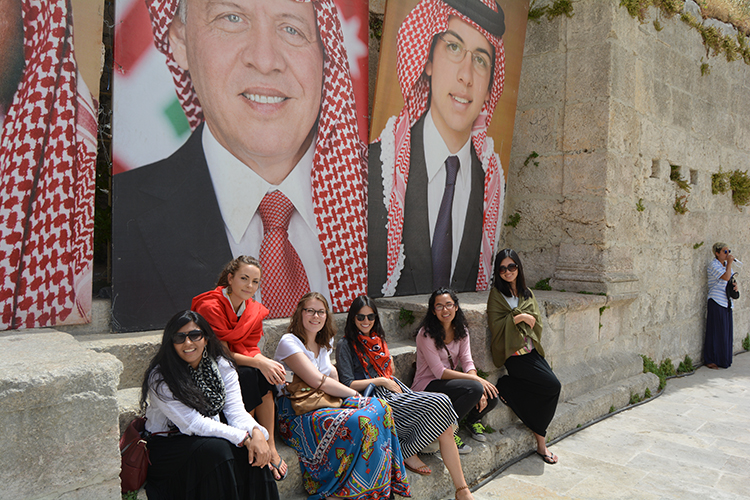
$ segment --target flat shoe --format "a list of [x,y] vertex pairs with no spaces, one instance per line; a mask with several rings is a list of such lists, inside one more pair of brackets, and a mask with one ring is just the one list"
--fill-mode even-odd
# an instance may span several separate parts
[[544,462],[548,464],[553,465],[557,463],[557,461],[555,461],[556,456],[551,452],[547,455],[541,453],[537,451],[536,450],[536,454],[540,456]]
[[271,464],[278,473],[279,473],[280,477],[277,479],[274,474],[274,477],[275,481],[280,481],[285,479],[286,478],[289,471],[288,464],[287,466],[287,470],[282,476],[280,469],[282,463],[286,463],[281,458],[277,465],[272,463]]
[[426,476],[431,474],[431,470],[426,464],[422,466],[418,467],[412,467],[405,462],[404,463],[405,467],[410,471],[420,475]]

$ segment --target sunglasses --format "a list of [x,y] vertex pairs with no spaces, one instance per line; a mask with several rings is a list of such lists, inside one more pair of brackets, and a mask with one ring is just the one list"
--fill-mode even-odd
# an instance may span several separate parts
[[728,254],[731,253],[731,250],[727,249],[728,250],[724,250],[724,254]]
[[191,342],[195,343],[204,338],[204,332],[200,330],[193,330],[188,332],[179,332],[174,334],[172,338],[173,344],[183,344],[188,337]]
[[507,266],[499,266],[499,273],[502,274],[508,272],[513,272],[517,270],[518,269],[518,265],[514,263],[512,263]]
[[356,314],[355,316],[356,320],[361,322],[365,320],[366,319],[369,321],[374,321],[375,317],[375,313],[371,313],[366,315],[364,314]]

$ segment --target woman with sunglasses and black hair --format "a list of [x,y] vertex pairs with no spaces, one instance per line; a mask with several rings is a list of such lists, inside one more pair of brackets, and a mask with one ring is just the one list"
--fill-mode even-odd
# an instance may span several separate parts
[[490,291],[487,307],[488,322],[492,337],[491,348],[494,364],[498,367],[505,366],[509,375],[500,377],[497,384],[501,401],[510,407],[523,423],[531,429],[537,442],[537,453],[547,464],[555,464],[559,459],[546,446],[546,430],[555,413],[561,388],[560,383],[544,358],[545,354],[540,342],[542,329],[540,309],[532,291],[527,287],[520,258],[513,249],[504,249],[499,252],[495,259],[494,284]]
[[271,459],[267,431],[247,413],[242,400],[237,373],[228,353],[203,317],[192,311],[182,311],[171,318],[165,328],[160,348],[147,369],[142,386],[141,405],[146,411],[146,431],[153,434],[149,439],[150,462],[146,490],[149,499],[223,499],[232,500],[279,499],[277,488],[268,466]]
[[[492,383],[478,376],[471,354],[468,326],[455,291],[446,287],[434,291],[429,298],[427,312],[416,333],[417,358],[416,365],[416,372],[412,386],[415,391],[439,392],[448,395],[458,416],[459,421],[465,417],[465,424],[475,440],[482,442],[486,441],[481,419],[497,405],[497,389]],[[456,433],[454,437],[460,454],[470,453],[472,448],[464,443]]]
[[456,498],[472,498],[464,477],[456,444],[453,438],[453,426],[458,418],[447,395],[422,392],[414,392],[393,375],[393,361],[385,339],[385,335],[374,300],[367,296],[359,296],[353,301],[348,313],[344,338],[339,341],[336,348],[337,369],[342,383],[360,392],[364,391],[371,384],[375,385],[375,396],[386,401],[392,409],[394,421],[406,468],[413,472],[422,475],[429,475],[433,471],[417,456],[418,452],[437,439],[443,459],[457,489]]

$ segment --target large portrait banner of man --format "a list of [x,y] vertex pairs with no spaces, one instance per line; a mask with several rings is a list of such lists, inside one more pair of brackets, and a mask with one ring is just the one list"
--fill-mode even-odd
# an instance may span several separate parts
[[[258,257],[263,267],[262,286],[256,297],[271,311],[270,317],[290,317],[299,298],[309,290],[321,292],[336,311],[344,311],[354,297],[366,291],[366,146],[360,126],[367,108],[366,71],[350,60],[367,62],[367,2],[360,0],[335,1],[329,0],[145,0],[155,44],[162,55],[190,130],[186,141],[166,157],[153,157],[147,165],[125,171],[122,160],[113,181],[113,327],[122,331],[161,328],[176,310],[189,308],[192,297],[213,288],[224,265],[239,254]],[[365,100],[356,104],[352,75],[358,71],[366,85],[360,87]],[[116,121],[122,95],[116,79],[114,94]],[[128,151],[117,152],[118,126],[114,128],[115,155],[128,156]],[[355,32],[354,44],[345,44],[345,31]]]
[[[84,81],[84,76],[96,94],[101,72],[102,2],[77,2],[69,0],[0,0],[0,195],[0,330],[82,323],[90,321],[92,298],[93,227],[97,118],[91,92]],[[77,30],[74,37],[74,3]]]
[[372,296],[425,294],[443,286],[460,291],[488,290],[501,226],[507,166],[509,159],[529,4],[528,0],[388,0],[374,103],[369,152],[368,248],[369,292]]

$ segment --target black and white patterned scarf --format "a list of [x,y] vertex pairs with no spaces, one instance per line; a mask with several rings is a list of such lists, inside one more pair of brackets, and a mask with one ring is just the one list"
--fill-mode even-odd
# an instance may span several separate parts
[[208,417],[213,417],[223,410],[226,398],[226,390],[217,365],[215,360],[208,356],[202,358],[196,370],[188,366],[191,375],[195,383],[202,391],[206,398],[207,405],[205,411],[200,412]]

